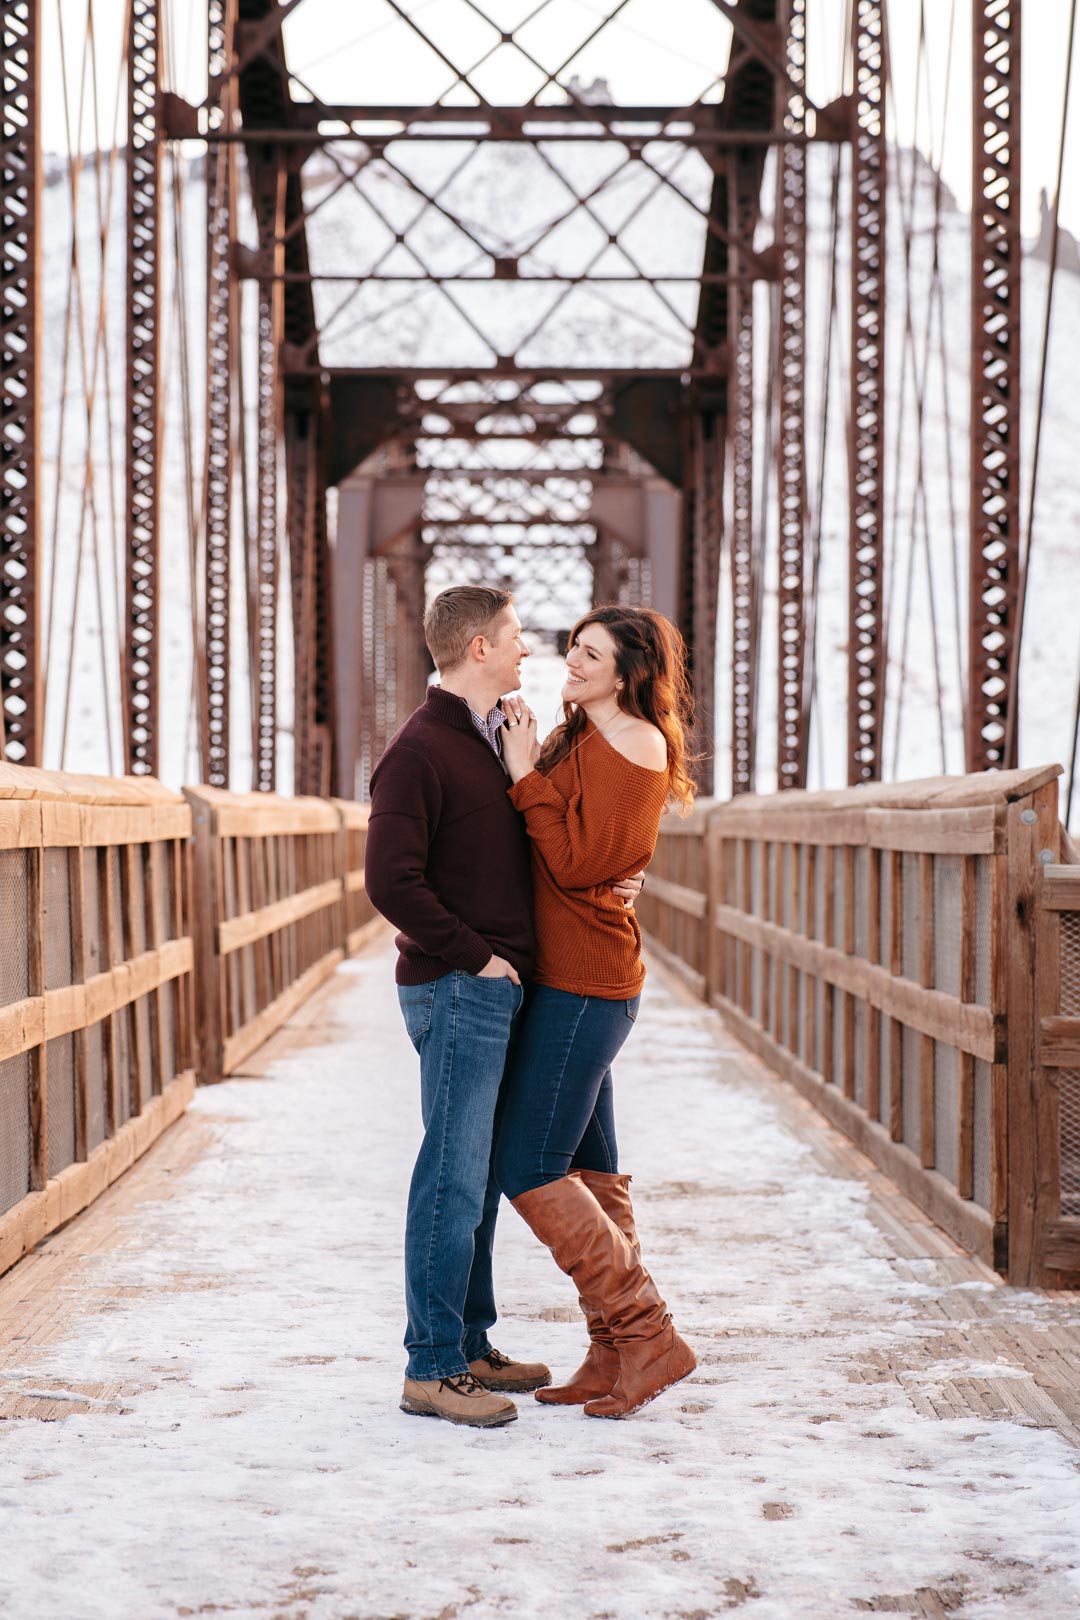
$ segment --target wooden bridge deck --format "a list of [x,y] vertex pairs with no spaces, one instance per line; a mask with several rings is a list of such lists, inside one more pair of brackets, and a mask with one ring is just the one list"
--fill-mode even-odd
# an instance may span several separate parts
[[[0,1280],[0,1501],[3,1509],[0,1608],[7,1620],[229,1614],[320,1620],[551,1615],[708,1617],[744,1607],[758,1620],[855,1614],[1073,1616],[1080,1593],[1080,1318],[1076,1295],[1016,1292],[963,1252],[657,965],[641,1021],[618,1074],[623,1162],[633,1171],[647,1253],[702,1361],[696,1377],[629,1424],[598,1424],[522,1400],[518,1424],[486,1436],[410,1422],[395,1410],[400,1374],[400,1231],[418,1111],[413,1063],[389,988],[390,956],[384,941],[345,966],[233,1080],[201,1091],[188,1114],[113,1189]],[[507,1209],[497,1259],[503,1314],[495,1342],[570,1369],[582,1333],[567,1285]]]

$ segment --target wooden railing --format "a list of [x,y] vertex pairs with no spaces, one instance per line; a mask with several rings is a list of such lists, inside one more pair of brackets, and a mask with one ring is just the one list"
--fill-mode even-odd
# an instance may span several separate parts
[[197,974],[196,997],[200,1081],[211,1081],[232,1073],[336,967],[344,957],[343,839],[340,813],[331,802],[312,798],[283,799],[269,794],[238,795],[204,787],[184,790],[193,812],[193,877]]
[[1037,1173],[1033,1222],[1038,1239],[1036,1259],[1048,1281],[1080,1283],[1080,864],[1064,865],[1045,863],[1038,897],[1035,988],[1039,1021],[1030,1107],[1035,1111],[1036,1134],[1032,1157]]
[[151,780],[80,777],[0,765],[0,904],[5,932],[0,950],[0,1272],[108,1187],[185,1108],[194,1091],[192,1024],[192,947],[186,849],[192,820],[186,802]]
[[[844,1131],[958,1241],[1019,1283],[1061,1281],[1078,1254],[1063,1229],[1060,1166],[1074,1161],[1049,1147],[1059,1128],[1072,1144],[1080,1135],[1076,1089],[1080,1058],[1072,1031],[1053,1021],[1067,1011],[1055,1001],[1059,944],[1049,894],[1066,892],[1044,876],[1059,859],[1056,768],[858,789],[836,794],[791,793],[699,809],[689,821],[667,820],[637,913],[654,946],[725,1016],[735,1032]],[[1057,1070],[1068,1082],[1060,1110],[1047,1081],[1048,1053],[1064,1055]]]
[[365,855],[370,807],[345,800],[332,800],[341,818],[343,846],[345,954],[351,954],[360,949],[383,923],[366,893],[364,873]]

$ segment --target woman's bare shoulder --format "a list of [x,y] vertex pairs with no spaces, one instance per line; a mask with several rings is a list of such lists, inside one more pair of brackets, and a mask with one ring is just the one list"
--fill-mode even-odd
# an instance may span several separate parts
[[650,722],[635,717],[632,721],[622,724],[611,738],[611,746],[633,763],[653,771],[664,771],[668,765],[667,744],[662,732]]

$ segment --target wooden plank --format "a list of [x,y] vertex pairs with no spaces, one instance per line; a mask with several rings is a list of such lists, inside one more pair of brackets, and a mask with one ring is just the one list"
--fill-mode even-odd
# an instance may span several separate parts
[[369,942],[390,926],[379,914],[355,929],[347,936],[346,945],[346,954],[351,957],[366,947]]
[[[143,1030],[137,1006],[133,1006],[130,1022],[131,1033],[132,1081],[132,1112],[139,1115],[152,1092],[152,1061],[147,1037],[149,1032]],[[124,845],[122,861],[125,874],[124,939],[125,958],[133,964],[137,956],[145,953],[137,951],[136,914],[136,899],[140,891],[139,881],[142,875],[140,849],[135,843]],[[146,898],[143,890],[143,919],[145,928]]]
[[[29,1065],[30,1184],[31,1192],[44,1189],[48,1179],[48,1114],[46,1048],[43,1040],[31,1047]],[[44,851],[39,848],[27,852],[27,924],[28,986],[30,997],[42,997],[44,992]]]
[[32,1193],[0,1218],[0,1273],[5,1272],[51,1232],[84,1209],[140,1157],[189,1104],[195,1090],[194,1075],[189,1070],[172,1081],[160,1097],[154,1098],[142,1115],[125,1123],[113,1137],[98,1146],[85,1162],[73,1164],[49,1181],[46,1188]]
[[[850,1099],[855,1098],[855,996],[847,995],[842,1000],[842,1086],[844,1095]],[[842,851],[844,875],[843,918],[843,948],[846,955],[853,959],[855,954],[855,850],[849,846]]]
[[870,809],[866,810],[867,844],[878,849],[933,854],[962,854],[993,853],[1003,847],[1004,831],[998,810],[994,805],[981,805],[965,809],[945,810],[923,809],[916,810]]
[[1054,1090],[1045,1082],[1038,1051],[1040,1019],[1053,1013],[1057,1004],[1057,914],[1037,906],[1041,880],[1041,850],[1057,851],[1058,821],[1056,787],[1050,786],[1038,791],[1031,805],[1016,805],[1009,809],[1007,863],[1010,928],[1007,955],[1008,1021],[1008,1174],[1009,1282],[1025,1286],[1040,1281],[1040,1252],[1045,1224],[1059,1215],[1059,1151]]
[[[344,878],[344,886],[346,894],[352,894],[360,892],[366,892],[365,870],[361,868],[357,870],[347,871]],[[654,879],[649,882],[650,891],[655,887],[656,880]]]
[[1050,1067],[1080,1068],[1080,1016],[1049,1015],[1041,1018],[1038,1057],[1043,1066]]
[[943,992],[926,988],[860,958],[848,958],[843,951],[804,939],[759,918],[749,916],[722,904],[715,908],[716,927],[763,950],[775,952],[804,971],[862,999],[910,1027],[991,1062],[1004,1043],[990,1010],[978,1004],[964,1004]]
[[335,969],[345,956],[340,947],[329,953],[305,971],[248,1025],[237,1031],[224,1043],[222,1068],[224,1077],[232,1072],[240,1062],[265,1041],[290,1015]]
[[1041,903],[1044,907],[1053,910],[1080,911],[1080,866],[1049,863],[1042,866],[1042,880]]
[[[991,859],[990,986],[991,1008],[996,1018],[1008,1020],[1009,944],[1011,928],[1008,865],[1005,855]],[[991,1068],[990,1127],[989,1149],[991,1189],[990,1209],[993,1219],[1007,1230],[1008,1206],[1008,1075],[1006,1050]]]
[[[961,1197],[971,1198],[974,1194],[974,1059],[970,1053],[959,1051],[958,1058],[957,1170],[957,1188]],[[974,1002],[976,990],[976,954],[975,950],[977,919],[976,892],[976,863],[974,857],[964,857],[961,866],[960,948],[960,995],[963,1002]]]
[[739,1039],[768,1063],[782,1078],[788,1081],[843,1133],[966,1251],[993,1267],[996,1249],[1001,1247],[987,1211],[957,1195],[956,1190],[938,1171],[922,1167],[914,1153],[901,1142],[894,1141],[882,1126],[867,1119],[858,1105],[842,1095],[840,1089],[827,1083],[797,1058],[777,1045],[761,1027],[721,996],[714,1003]]
[[[1047,1221],[1042,1241],[1041,1263],[1045,1270],[1074,1274],[1080,1284],[1080,1220],[1057,1220]],[[1063,1286],[1062,1282],[1055,1282],[1053,1286]]]
[[42,840],[41,824],[42,818],[42,805],[35,801],[2,801],[0,805],[0,849],[7,850],[40,847]]
[[[679,912],[697,918],[705,918],[707,906],[706,896],[680,884],[650,874],[646,878],[647,887],[651,898]],[[354,887],[350,885],[350,892],[355,892],[355,888],[363,888],[362,882]],[[333,885],[321,885],[327,889]]]
[[[68,851],[69,922],[73,983],[81,986],[86,980],[86,948],[83,879],[83,857],[81,847]],[[73,1033],[74,1110],[75,1162],[85,1162],[89,1152],[88,1137],[89,1102],[88,1083],[88,1037],[84,1026]]]
[[[158,950],[163,941],[163,922],[156,878],[157,873],[156,860],[167,861],[168,849],[160,849],[160,855],[150,843],[142,845],[143,889],[146,901],[147,931],[147,948]],[[167,1059],[165,1044],[165,1018],[164,997],[171,993],[159,984],[150,994],[150,1036],[152,1059],[150,1082],[150,1094],[160,1094],[165,1078]]]
[[[934,855],[922,853],[919,858],[920,910],[920,932],[919,945],[920,981],[924,987],[932,988],[935,976],[935,918]],[[924,1033],[920,1038],[920,1131],[919,1144],[920,1162],[928,1169],[935,1165],[935,1070],[934,1039]]]
[[209,1083],[220,1078],[223,1072],[223,1014],[221,980],[221,961],[217,951],[216,933],[219,899],[216,867],[218,843],[215,824],[216,811],[207,795],[184,789],[192,810],[193,842],[191,847],[192,921],[195,967],[193,993],[197,1073],[200,1083]]
[[219,836],[255,838],[285,834],[295,836],[304,834],[337,832],[340,824],[337,813],[332,806],[322,801],[310,799],[276,800],[270,795],[264,795],[267,802],[251,805],[217,801],[216,807]]
[[[891,850],[888,855],[890,908],[889,913],[889,970],[894,982],[899,983],[903,974],[903,861],[901,852]],[[903,1020],[888,1009],[881,1009],[889,1012],[889,1135],[894,1142],[901,1143],[903,1136]]]
[[[866,1112],[871,1121],[879,1121],[881,1114],[881,1053],[882,1013],[870,1004],[867,1008],[867,1041]],[[876,966],[880,961],[881,852],[872,847],[867,853],[867,878],[866,901],[867,912],[864,922],[868,961]]]

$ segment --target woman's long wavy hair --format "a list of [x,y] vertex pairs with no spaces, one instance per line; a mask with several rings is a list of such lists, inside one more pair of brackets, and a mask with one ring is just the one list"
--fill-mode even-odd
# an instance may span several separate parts
[[[693,707],[685,644],[678,628],[660,613],[648,608],[601,606],[582,617],[571,630],[568,644],[571,648],[582,630],[591,624],[603,627],[614,639],[616,672],[624,684],[617,696],[620,710],[650,722],[663,733],[667,746],[671,801],[678,803],[683,815],[693,808],[694,786],[689,771],[694,762],[687,742]],[[544,742],[536,767],[543,774],[567,757],[584,733],[587,717],[583,709],[566,700],[563,705],[564,719]]]

